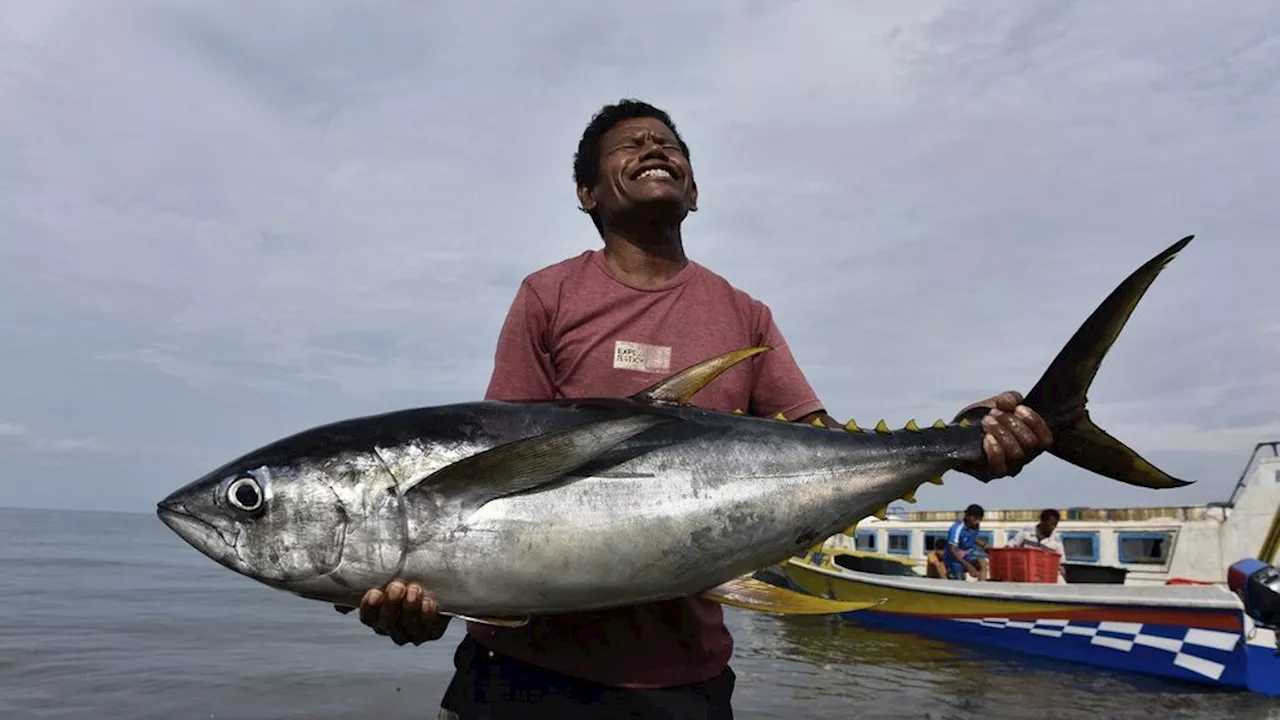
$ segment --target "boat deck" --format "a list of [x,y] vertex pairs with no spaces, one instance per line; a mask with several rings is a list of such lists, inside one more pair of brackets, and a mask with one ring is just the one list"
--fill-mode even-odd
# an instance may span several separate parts
[[820,567],[792,558],[789,562],[811,571],[838,578],[894,589],[943,594],[962,597],[1100,605],[1139,605],[1149,607],[1167,607],[1239,610],[1241,606],[1237,597],[1223,586],[1154,585],[1013,583],[1009,582],[970,582],[922,577],[894,576]]

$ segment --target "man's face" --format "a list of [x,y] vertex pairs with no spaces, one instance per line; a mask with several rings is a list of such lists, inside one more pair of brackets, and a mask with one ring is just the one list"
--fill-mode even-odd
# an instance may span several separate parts
[[1042,531],[1046,536],[1053,533],[1058,524],[1058,520],[1051,517],[1043,520],[1041,524]]
[[600,209],[605,217],[632,216],[638,213],[649,214],[654,219],[668,219],[678,222],[696,208],[697,191],[690,164],[674,134],[665,124],[654,118],[634,118],[619,122],[602,137],[599,177],[594,187],[578,189],[579,200],[584,210]]
[[970,529],[976,529],[980,527],[981,517],[970,515],[965,515],[965,525]]

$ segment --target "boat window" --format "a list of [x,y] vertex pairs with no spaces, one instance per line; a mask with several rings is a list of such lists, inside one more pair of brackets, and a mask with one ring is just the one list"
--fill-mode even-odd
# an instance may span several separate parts
[[858,531],[856,535],[856,542],[855,547],[857,551],[876,552],[876,535],[874,531]]
[[1095,562],[1099,559],[1098,546],[1098,533],[1089,531],[1062,531],[1060,535],[1063,545],[1064,553],[1067,561],[1076,562]]
[[1019,532],[1019,530],[1006,530],[1006,538],[1005,542],[1007,545],[1012,542]]
[[1119,561],[1123,563],[1140,564],[1165,564],[1169,556],[1173,541],[1173,532],[1118,532],[1117,536]]
[[933,551],[935,544],[938,539],[942,539],[945,542],[947,535],[947,531],[925,531],[923,535],[925,545],[924,548],[924,553],[926,554]]
[[986,545],[988,547],[994,547],[994,533],[988,529],[984,531],[980,530],[978,536]]
[[888,531],[888,552],[892,554],[906,555],[910,555],[910,531]]

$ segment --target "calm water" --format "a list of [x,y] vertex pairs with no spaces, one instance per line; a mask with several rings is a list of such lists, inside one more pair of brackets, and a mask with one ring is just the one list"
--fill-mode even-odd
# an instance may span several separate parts
[[[0,510],[0,718],[241,719],[432,718],[449,677],[452,650],[460,636],[461,622],[440,643],[401,648],[365,630],[354,616],[341,616],[325,605],[294,598],[223,570],[185,545],[150,515]],[[908,636],[866,632],[832,619],[787,620],[729,610],[729,621],[739,644],[734,663],[739,679],[734,712],[738,718],[1037,718],[1280,718],[1280,704],[1247,695],[1207,691],[1192,686],[1046,665],[1024,657],[963,648]]]

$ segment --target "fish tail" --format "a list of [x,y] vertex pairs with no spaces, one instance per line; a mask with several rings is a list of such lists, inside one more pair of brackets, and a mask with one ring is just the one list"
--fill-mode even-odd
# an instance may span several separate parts
[[1087,393],[1102,361],[1145,292],[1161,271],[1195,236],[1187,236],[1154,257],[1128,276],[1097,308],[1064,346],[1032,389],[1025,397],[1023,404],[1036,411],[1047,423],[1053,434],[1053,444],[1047,451],[1066,462],[1115,480],[1144,488],[1161,489],[1185,486],[1192,483],[1171,476],[1153,465],[1133,450],[1097,426],[1090,418],[1087,407]]

